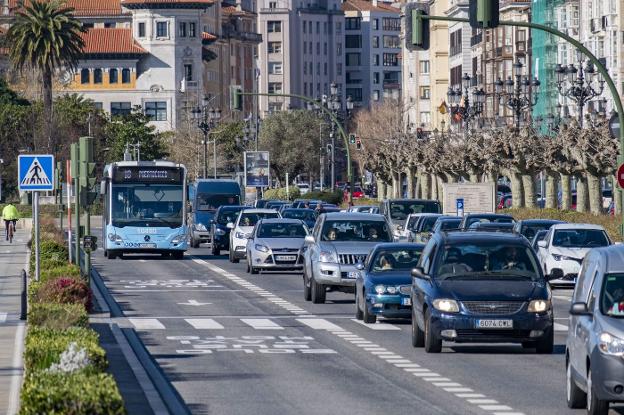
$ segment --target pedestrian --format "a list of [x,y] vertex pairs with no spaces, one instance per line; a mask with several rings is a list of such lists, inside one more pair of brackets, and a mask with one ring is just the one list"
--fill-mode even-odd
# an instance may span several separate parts
[[6,240],[9,240],[9,226],[11,222],[13,225],[13,229],[15,230],[16,223],[19,218],[19,213],[17,209],[13,204],[9,203],[3,209],[2,213],[2,217],[5,223],[5,232]]

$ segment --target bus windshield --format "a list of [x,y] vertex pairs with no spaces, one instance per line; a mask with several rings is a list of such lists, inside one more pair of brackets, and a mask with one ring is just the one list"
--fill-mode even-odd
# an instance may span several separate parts
[[182,185],[158,184],[124,184],[112,186],[111,203],[112,201],[111,211],[112,225],[118,227],[133,226],[142,227],[146,226],[175,228],[183,225],[184,198]]

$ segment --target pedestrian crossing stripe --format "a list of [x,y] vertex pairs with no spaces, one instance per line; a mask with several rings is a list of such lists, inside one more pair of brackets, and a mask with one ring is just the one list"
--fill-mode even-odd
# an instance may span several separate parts
[[51,155],[20,155],[18,159],[19,174],[18,175],[19,180],[18,184],[21,191],[49,191],[54,190],[54,157]]

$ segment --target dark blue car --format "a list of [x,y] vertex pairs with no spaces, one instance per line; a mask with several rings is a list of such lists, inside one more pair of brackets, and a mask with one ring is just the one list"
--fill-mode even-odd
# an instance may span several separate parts
[[286,208],[281,212],[282,218],[297,219],[302,220],[310,230],[314,227],[316,220],[317,216],[316,212],[312,209],[298,208]]
[[424,347],[427,352],[437,353],[441,351],[443,340],[452,342],[519,343],[526,348],[535,348],[538,353],[553,353],[553,315],[550,288],[541,270],[537,258],[528,241],[519,234],[483,232],[440,232],[434,235],[423,251],[418,266],[413,270],[412,299],[412,344],[416,347]]
[[211,245],[211,251],[212,255],[220,255],[220,250],[229,250],[229,238],[230,230],[226,224],[235,222],[240,211],[246,208],[246,206],[220,206],[214,214],[214,217],[211,221],[211,233],[213,237]]
[[411,271],[417,264],[424,246],[420,244],[404,243],[384,243],[376,246],[368,256],[366,263],[358,266],[360,268],[356,281],[355,299],[356,309],[356,318],[368,323],[374,323],[378,316],[393,318],[411,318],[411,302],[410,295],[412,278]]

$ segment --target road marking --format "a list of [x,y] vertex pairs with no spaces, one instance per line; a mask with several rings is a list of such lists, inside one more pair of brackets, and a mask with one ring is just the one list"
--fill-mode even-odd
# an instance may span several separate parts
[[511,407],[504,405],[479,405],[479,407],[485,410],[490,411],[511,411],[512,409]]
[[468,402],[474,404],[498,404],[498,401],[497,401],[493,399],[468,399]]
[[7,319],[8,313],[0,313],[0,324],[1,324],[5,323]]
[[558,299],[566,301],[571,301],[571,297],[562,296],[554,295],[551,297]]
[[554,322],[554,330],[560,332],[566,332],[568,331],[568,327],[569,326]]
[[486,398],[486,396],[482,394],[476,393],[457,393],[455,394],[457,397],[464,398]]
[[165,327],[158,319],[148,318],[128,318],[128,321],[138,330],[158,330],[165,329]]
[[196,329],[224,329],[224,326],[212,319],[202,318],[197,318],[193,319],[186,319],[184,320]]
[[188,302],[184,303],[176,303],[180,305],[193,306],[199,306],[210,305],[213,303],[203,303],[196,301],[198,300],[190,299],[192,300],[188,300]]
[[434,382],[433,385],[444,388],[447,387],[462,387],[462,385],[458,383],[454,382]]
[[453,393],[460,392],[474,392],[471,388],[461,387],[451,387],[447,388],[443,388],[445,391]]
[[369,328],[373,330],[387,331],[394,330],[400,330],[402,329],[398,327],[391,324],[378,322],[376,323],[366,323],[360,320],[355,319],[351,319],[351,321],[353,321],[364,326]]
[[268,319],[241,319],[241,321],[255,329],[263,329],[282,330],[283,328],[272,321]]
[[309,319],[295,319],[299,322],[304,324],[313,329],[321,330],[336,331],[343,331],[340,327],[324,319]]

